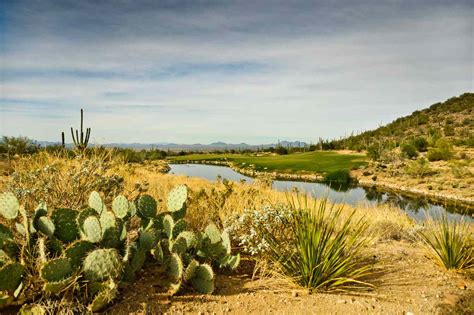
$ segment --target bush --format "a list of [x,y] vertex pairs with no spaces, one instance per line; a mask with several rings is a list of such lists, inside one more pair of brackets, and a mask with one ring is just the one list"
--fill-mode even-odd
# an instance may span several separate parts
[[26,137],[13,137],[3,136],[0,142],[0,154],[5,154],[9,157],[15,155],[19,155],[32,154],[38,151],[40,147],[36,142]]
[[367,148],[367,155],[371,160],[375,161],[379,161],[385,151],[386,151],[384,146],[380,143],[374,143]]
[[413,144],[418,151],[421,152],[426,152],[428,148],[428,141],[423,137],[418,137],[413,140]]
[[275,150],[275,154],[276,153],[280,155],[287,155],[289,153],[287,148],[286,148],[282,146],[277,146]]
[[446,138],[441,138],[436,141],[436,142],[434,147],[429,148],[427,156],[428,160],[431,161],[448,160],[452,158],[454,154],[453,151],[452,146]]
[[418,156],[418,154],[417,150],[415,146],[411,144],[403,144],[401,147],[401,151],[403,155],[411,159],[414,158]]
[[405,169],[407,174],[417,177],[421,178],[427,175],[431,172],[431,170],[429,166],[429,162],[424,158],[419,158],[415,161],[409,161]]
[[442,217],[436,220],[429,217],[425,223],[425,229],[419,232],[421,240],[428,250],[430,257],[439,264],[447,269],[466,270],[474,268],[474,248],[472,228],[469,223],[462,220],[454,221],[449,221],[447,215],[443,215]]
[[447,136],[454,136],[455,134],[455,130],[453,126],[449,125],[445,125],[444,130],[444,135]]
[[337,183],[346,184],[351,183],[352,179],[348,170],[340,170],[336,171],[330,172],[324,175],[324,182],[329,183]]
[[345,220],[342,216],[342,207],[336,208],[334,204],[329,204],[325,199],[309,208],[307,203],[290,201],[292,216],[284,223],[289,231],[289,238],[283,242],[275,237],[271,231],[265,232],[265,241],[269,244],[268,257],[275,266],[275,271],[302,287],[327,290],[344,288],[348,288],[351,284],[358,288],[371,285],[362,281],[363,277],[369,273],[370,266],[363,262],[362,252],[367,243],[368,239],[363,235],[368,226],[365,220],[354,221],[353,216],[354,212]]

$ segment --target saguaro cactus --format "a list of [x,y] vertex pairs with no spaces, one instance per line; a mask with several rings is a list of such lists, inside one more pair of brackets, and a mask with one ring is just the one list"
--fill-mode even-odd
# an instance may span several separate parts
[[91,128],[86,128],[86,132],[84,135],[83,126],[83,109],[81,109],[81,115],[80,132],[76,129],[74,135],[74,130],[72,126],[71,129],[71,133],[72,137],[75,147],[79,150],[83,150],[87,147],[89,140],[90,136]]

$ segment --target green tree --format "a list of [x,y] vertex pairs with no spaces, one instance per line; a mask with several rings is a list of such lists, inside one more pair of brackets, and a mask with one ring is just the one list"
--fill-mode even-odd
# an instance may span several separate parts
[[6,154],[8,158],[14,155],[32,154],[38,151],[40,147],[36,142],[26,137],[13,137],[3,136],[0,142],[0,153]]

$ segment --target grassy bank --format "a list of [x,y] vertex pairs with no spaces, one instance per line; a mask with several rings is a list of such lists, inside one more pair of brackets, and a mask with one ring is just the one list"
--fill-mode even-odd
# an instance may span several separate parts
[[311,152],[282,155],[254,155],[238,154],[197,154],[169,157],[167,161],[174,162],[181,162],[191,161],[195,162],[214,161],[225,161],[233,163],[238,167],[242,169],[252,169],[258,171],[276,172],[294,174],[316,173],[323,174],[343,170],[349,170],[366,165],[365,156],[361,154],[343,154],[332,151],[318,152]]

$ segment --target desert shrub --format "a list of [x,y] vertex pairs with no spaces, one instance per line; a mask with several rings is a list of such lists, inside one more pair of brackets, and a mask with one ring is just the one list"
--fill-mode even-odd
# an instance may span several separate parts
[[85,204],[90,193],[95,190],[103,192],[107,202],[111,202],[112,198],[123,191],[123,178],[112,173],[114,167],[122,162],[114,159],[110,151],[97,150],[86,155],[75,155],[71,157],[67,151],[56,154],[50,154],[44,151],[16,160],[13,164],[13,171],[6,185],[6,189],[14,193],[27,208],[32,208],[40,202],[44,202],[53,207],[77,207]]
[[255,210],[248,209],[240,214],[234,214],[228,218],[224,223],[226,229],[232,237],[233,241],[239,246],[241,251],[249,254],[253,256],[263,256],[268,250],[268,244],[265,240],[265,231],[273,234],[274,238],[281,240],[287,237],[287,232],[285,224],[291,218],[291,210],[286,204],[278,204],[276,205],[263,205],[261,209]]
[[444,135],[447,136],[454,136],[455,134],[455,130],[453,126],[449,125],[445,125],[444,130]]
[[471,147],[469,148],[474,148],[474,135],[470,135],[469,138],[467,138],[465,142],[466,146]]
[[431,161],[448,160],[452,158],[454,153],[452,147],[452,146],[446,138],[441,138],[436,141],[436,142],[434,147],[429,148],[427,156],[428,160]]
[[403,155],[410,159],[414,158],[418,156],[418,152],[415,146],[411,144],[407,143],[408,144],[403,144],[401,147],[401,151]]
[[466,176],[470,176],[471,174],[469,170],[469,163],[468,163],[464,161],[457,161],[453,160],[449,162],[449,166],[453,175],[457,178],[461,178]]
[[367,155],[371,160],[375,161],[379,161],[386,150],[383,144],[381,143],[374,143],[367,148]]
[[428,148],[428,141],[423,137],[418,137],[413,140],[413,144],[419,152],[426,152]]
[[3,136],[0,142],[0,154],[5,154],[8,158],[15,155],[19,155],[32,154],[38,151],[40,147],[36,142],[26,137],[13,137]]
[[419,115],[415,116],[415,118],[417,122],[418,125],[423,125],[427,123],[428,121],[429,120],[427,115],[420,113]]
[[465,270],[474,268],[474,248],[472,227],[469,223],[462,220],[450,221],[446,214],[437,219],[429,218],[425,221],[425,228],[419,232],[420,238],[427,249],[431,258],[440,265],[445,267],[446,269]]
[[406,167],[405,168],[406,173],[412,176],[416,177],[421,178],[429,174],[430,174],[431,170],[429,166],[429,163],[425,158],[421,157],[414,161],[410,161],[408,162]]
[[328,290],[346,288],[351,285],[358,288],[370,285],[362,281],[363,277],[369,273],[370,266],[362,263],[364,257],[362,253],[369,240],[363,235],[368,226],[366,221],[362,219],[357,221],[353,219],[353,214],[346,218],[341,217],[342,207],[338,207],[323,200],[309,208],[307,202],[293,201],[289,203],[293,214],[283,223],[289,231],[289,236],[287,240],[283,241],[275,237],[269,229],[265,234],[265,241],[269,244],[268,257],[275,267],[275,271],[302,287]]
[[[23,209],[14,195],[10,192],[0,195],[0,214],[6,225],[0,224],[0,308],[13,304],[22,305],[26,302],[49,298],[55,301],[67,301],[68,309],[76,309],[81,313],[99,311],[116,298],[119,288],[127,283],[135,281],[135,275],[150,259],[161,266],[163,283],[173,295],[186,288],[191,288],[200,293],[209,294],[214,291],[214,269],[232,271],[239,265],[240,255],[231,255],[230,237],[227,232],[221,232],[214,224],[210,224],[201,233],[187,230],[186,214],[187,186],[179,185],[170,192],[167,199],[167,211],[158,213],[157,201],[149,195],[140,195],[132,201],[121,195],[115,198],[111,204],[105,204],[98,192],[91,192],[87,206],[82,211],[66,208],[47,209],[46,205],[40,204],[32,215]],[[25,306],[25,312],[35,306],[36,314],[50,313],[55,310],[47,309],[47,303]]]
[[336,170],[338,171],[329,172],[324,175],[324,182],[331,183],[341,183],[346,184],[351,183],[352,179],[348,170]]
[[279,154],[280,155],[287,155],[289,153],[288,149],[280,145],[275,148],[275,153]]

